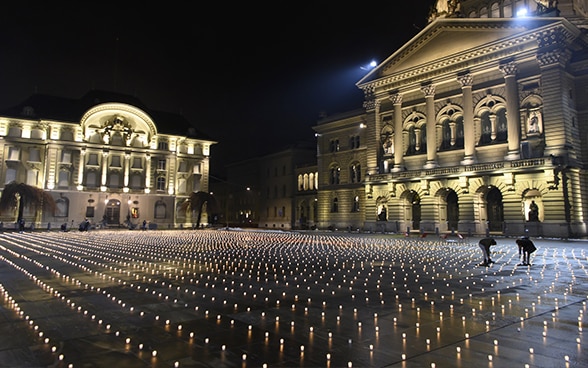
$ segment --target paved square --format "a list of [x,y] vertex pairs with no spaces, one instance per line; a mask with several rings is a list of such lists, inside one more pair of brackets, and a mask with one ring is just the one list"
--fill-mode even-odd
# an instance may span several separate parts
[[119,231],[0,233],[0,367],[426,367],[587,367],[588,361],[584,331],[588,298],[587,241],[534,240],[537,247],[530,267],[521,266],[514,238],[499,238],[491,250],[494,263],[489,267],[478,266],[483,259],[476,239],[405,238],[386,234],[367,234],[217,230],[190,231]]

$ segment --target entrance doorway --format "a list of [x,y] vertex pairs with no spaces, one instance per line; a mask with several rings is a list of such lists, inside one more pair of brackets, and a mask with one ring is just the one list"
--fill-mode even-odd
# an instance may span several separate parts
[[106,205],[105,211],[104,218],[106,225],[120,225],[120,207],[121,201],[114,199],[110,199]]
[[408,199],[410,203],[412,215],[412,229],[416,230],[420,230],[421,212],[421,205],[420,201],[421,201],[419,194],[415,191],[411,191],[409,195]]
[[502,195],[499,189],[495,187],[491,187],[486,194],[487,213],[488,227],[489,231],[502,231],[504,219]]
[[446,200],[447,212],[448,230],[453,231],[457,231],[458,227],[459,217],[458,198],[457,193],[453,190],[448,190],[445,200]]

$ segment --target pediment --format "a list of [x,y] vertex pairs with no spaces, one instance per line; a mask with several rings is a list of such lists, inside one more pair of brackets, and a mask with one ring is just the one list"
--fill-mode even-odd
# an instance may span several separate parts
[[525,34],[531,33],[538,28],[554,23],[561,22],[561,18],[500,18],[495,19],[485,18],[443,18],[433,22],[409,41],[357,83],[358,86],[376,80],[403,73],[408,73],[416,68],[424,68],[429,71],[433,68],[440,67],[452,62],[461,61],[498,50],[529,42],[536,44],[534,37],[525,37]]

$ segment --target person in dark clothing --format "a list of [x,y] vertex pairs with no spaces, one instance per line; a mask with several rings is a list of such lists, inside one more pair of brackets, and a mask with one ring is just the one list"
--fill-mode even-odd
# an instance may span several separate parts
[[494,238],[484,238],[479,241],[479,246],[483,253],[483,262],[479,265],[482,266],[488,266],[494,262],[490,257],[490,247],[497,244]]
[[518,246],[519,256],[522,257],[522,261],[519,265],[527,266],[531,266],[530,259],[530,255],[537,249],[533,242],[527,237],[523,237],[515,241]]

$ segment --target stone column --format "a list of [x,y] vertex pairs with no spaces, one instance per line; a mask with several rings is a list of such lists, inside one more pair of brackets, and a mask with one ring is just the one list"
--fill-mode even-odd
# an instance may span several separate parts
[[403,163],[403,132],[402,109],[402,96],[399,94],[395,94],[389,97],[393,103],[394,107],[394,167],[392,171],[396,172],[404,170]]
[[127,153],[123,156],[125,157],[124,170],[124,180],[123,178],[124,184],[124,188],[128,188],[129,184],[130,163],[130,154]]
[[103,151],[102,156],[102,169],[101,186],[105,187],[107,186],[107,182],[108,162],[108,153],[107,151]]
[[433,168],[438,166],[436,159],[437,158],[436,135],[436,127],[435,110],[434,101],[435,87],[432,83],[428,85],[424,86],[421,89],[425,95],[426,105],[426,130],[427,138],[426,136],[427,152],[427,161],[424,168]]
[[151,158],[149,154],[147,154],[146,157],[145,179],[145,193],[149,193],[150,192],[151,184]]
[[465,165],[476,163],[475,152],[474,116],[474,112],[472,92],[473,79],[472,75],[468,73],[469,74],[462,75],[457,78],[462,87],[463,101],[463,118],[464,140],[464,157],[461,163]]
[[506,99],[507,107],[506,115],[507,117],[508,141],[508,151],[505,159],[510,160],[515,160],[520,159],[520,111],[517,82],[516,77],[517,67],[514,62],[509,62],[500,66],[500,70],[503,72],[505,80]]
[[82,190],[83,188],[84,170],[86,162],[85,158],[86,152],[85,148],[82,148],[80,152],[80,158],[78,170],[78,190]]

